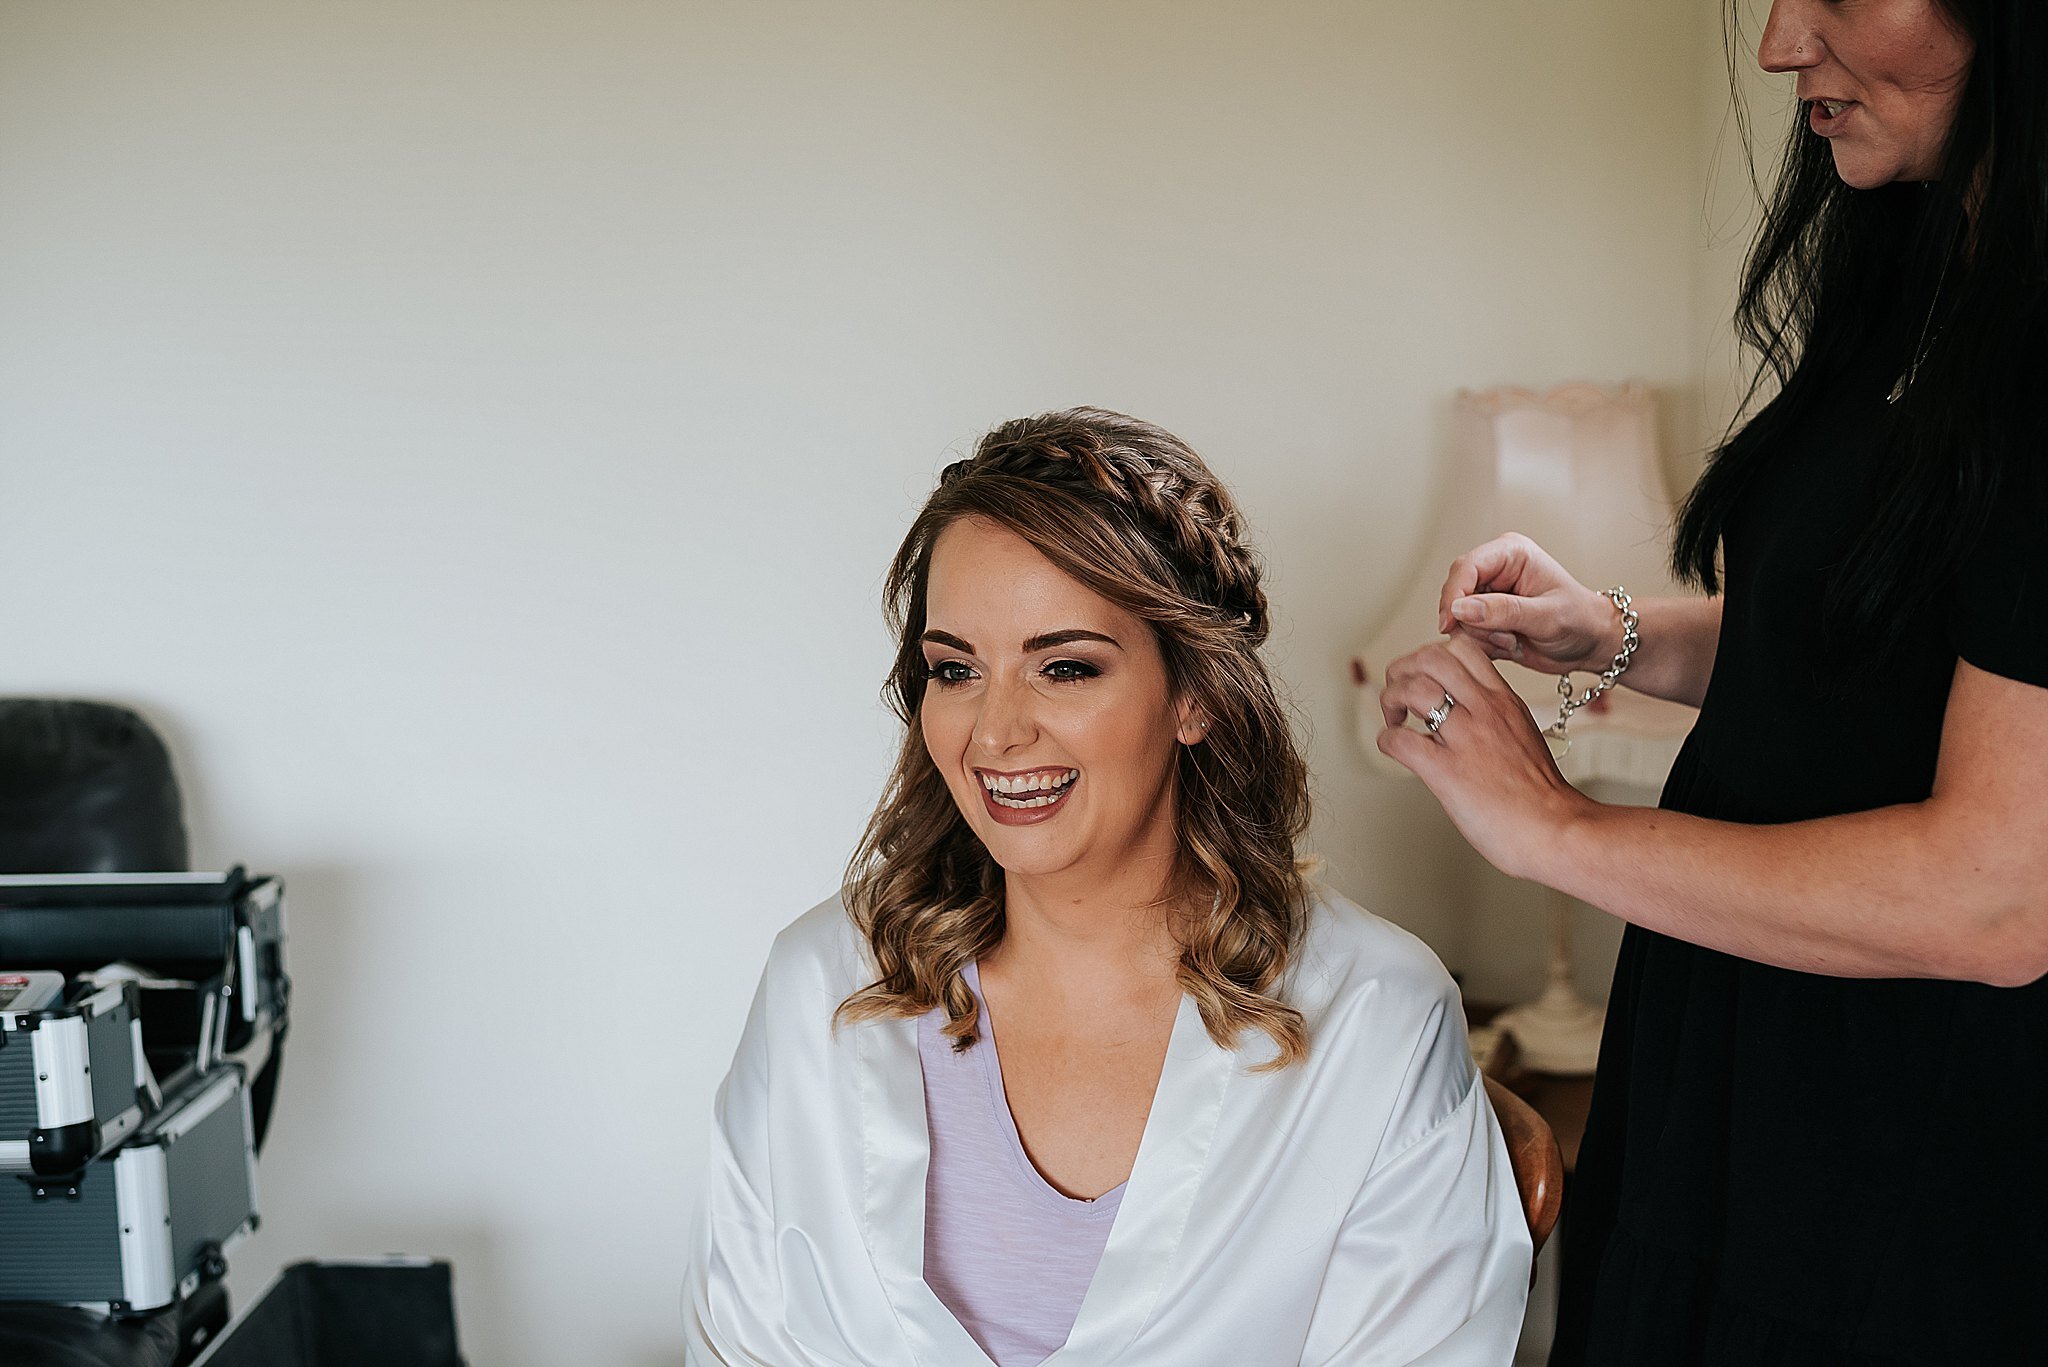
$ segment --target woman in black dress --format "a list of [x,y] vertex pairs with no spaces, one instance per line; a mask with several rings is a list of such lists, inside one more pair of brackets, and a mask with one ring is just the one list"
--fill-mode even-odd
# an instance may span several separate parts
[[1561,1367],[1982,1365],[2048,1362],[2048,638],[2037,625],[2048,604],[2048,336],[2048,7],[2039,0],[1777,0],[1758,55],[1767,70],[1795,73],[1804,111],[1746,275],[1739,320],[1779,390],[1712,458],[1680,516],[1674,564],[1709,597],[1639,602],[1639,643],[1621,683],[1702,707],[1657,810],[1600,806],[1570,789],[1492,658],[1554,671],[1604,668],[1623,648],[1623,613],[1522,537],[1502,537],[1455,562],[1443,593],[1447,636],[1390,668],[1381,749],[1422,777],[1472,844],[1503,870],[1577,896],[1627,920],[1588,1129],[1565,1215],[1565,1277],[1555,1363]]

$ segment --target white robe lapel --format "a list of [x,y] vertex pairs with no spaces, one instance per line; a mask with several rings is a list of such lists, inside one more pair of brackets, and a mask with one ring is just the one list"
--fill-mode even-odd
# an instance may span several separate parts
[[1151,1317],[1170,1274],[1202,1182],[1225,1096],[1241,1062],[1235,1052],[1215,1045],[1192,998],[1183,995],[1134,1166],[1102,1257],[1066,1344],[1045,1361],[1044,1367],[1074,1367],[1111,1362],[1136,1339]]
[[[1228,1086],[1238,1069],[1238,1056],[1212,1042],[1193,1000],[1183,995],[1132,1172],[1104,1252],[1066,1345],[1049,1357],[1044,1367],[1076,1367],[1113,1361],[1147,1324],[1170,1272],[1202,1181]],[[925,1201],[930,1149],[915,1020],[888,1020],[858,1026],[864,1184],[861,1220],[875,1266],[914,1356],[935,1367],[992,1366],[991,1361],[923,1279]]]
[[995,1367],[991,1360],[923,1280],[925,1208],[930,1145],[915,1019],[891,1019],[857,1025],[864,1184],[861,1206],[863,1231],[878,1275],[911,1350],[919,1362],[938,1367]]

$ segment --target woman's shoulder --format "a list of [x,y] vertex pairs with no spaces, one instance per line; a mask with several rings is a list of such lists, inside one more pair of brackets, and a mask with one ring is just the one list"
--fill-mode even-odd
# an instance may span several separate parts
[[835,1002],[864,985],[870,978],[865,944],[850,919],[841,896],[835,893],[789,923],[776,935],[764,973],[765,984],[776,992],[807,991],[831,995]]
[[1457,987],[1436,954],[1415,935],[1368,911],[1335,890],[1312,884],[1301,949],[1287,989],[1290,1002],[1311,1019],[1362,1004],[1368,999],[1419,1019],[1460,1001]]
[[1957,656],[1980,669],[2026,683],[2048,687],[2048,648],[2038,631],[2029,629],[2048,578],[2040,556],[2043,528],[2048,526],[2048,475],[2029,470],[2007,480],[1950,580],[1949,637]]
[[1375,1163],[1392,1158],[1457,1114],[1472,1096],[1477,1072],[1470,1053],[1459,990],[1438,957],[1418,938],[1328,889],[1316,888],[1299,960],[1290,982],[1290,1000],[1303,1014],[1310,1030],[1310,1085],[1336,1078],[1364,1111],[1385,1116]]

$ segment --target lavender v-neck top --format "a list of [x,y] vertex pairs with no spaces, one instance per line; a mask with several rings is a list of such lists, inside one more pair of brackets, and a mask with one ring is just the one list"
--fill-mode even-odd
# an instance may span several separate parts
[[1034,1367],[1065,1344],[1100,1259],[1123,1195],[1122,1185],[1091,1202],[1068,1198],[1045,1181],[1026,1155],[1007,1103],[989,1014],[974,965],[963,974],[980,1005],[979,1042],[962,1054],[942,1032],[944,1012],[936,1010],[919,1019],[918,1032],[931,1151],[926,1187],[923,1279],[998,1367]]

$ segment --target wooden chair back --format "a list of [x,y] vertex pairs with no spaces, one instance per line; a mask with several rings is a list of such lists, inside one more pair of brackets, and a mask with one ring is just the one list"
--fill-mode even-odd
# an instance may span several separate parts
[[1561,1152],[1550,1126],[1532,1107],[1490,1075],[1484,1079],[1488,1097],[1503,1132],[1534,1249],[1539,1252],[1557,1224],[1563,1194],[1564,1166]]

